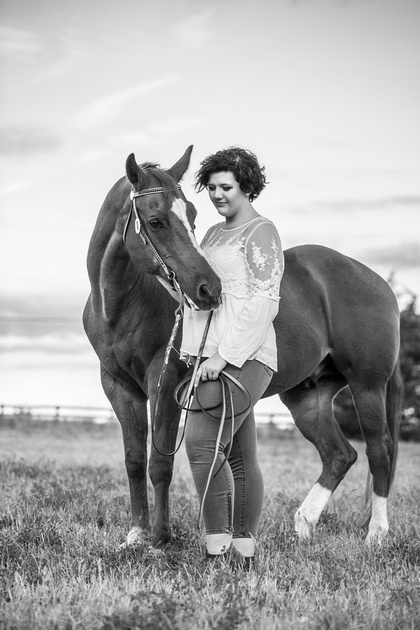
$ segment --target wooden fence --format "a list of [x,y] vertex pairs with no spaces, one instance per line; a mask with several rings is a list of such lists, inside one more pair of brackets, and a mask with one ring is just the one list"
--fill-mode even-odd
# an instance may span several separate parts
[[0,422],[6,418],[13,418],[17,420],[36,421],[87,421],[97,423],[104,423],[117,421],[115,414],[111,408],[99,407],[95,407],[40,405],[14,405],[0,404]]
[[[92,422],[96,424],[101,424],[117,422],[117,418],[111,408],[103,407],[52,405],[18,405],[0,404],[0,426],[12,421],[18,422],[21,421],[51,421],[55,422],[68,421],[75,422],[79,421],[84,422]],[[263,426],[269,425],[278,429],[292,431],[295,427],[290,415],[276,412],[256,412],[256,418],[257,424]]]

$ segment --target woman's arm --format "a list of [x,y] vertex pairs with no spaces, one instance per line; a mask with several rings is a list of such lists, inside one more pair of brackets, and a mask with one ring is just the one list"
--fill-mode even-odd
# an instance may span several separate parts
[[246,301],[237,318],[227,327],[218,349],[220,355],[228,362],[240,367],[263,343],[267,336],[268,330],[278,311],[280,284],[284,269],[284,261],[280,238],[275,226],[270,222],[258,225],[248,238],[246,243],[245,252],[249,275],[251,298]]
[[200,378],[204,380],[216,380],[220,372],[228,363],[241,367],[264,342],[267,336],[270,326],[278,311],[280,284],[284,269],[284,261],[280,238],[274,225],[270,222],[259,225],[247,240],[245,250],[248,269],[251,295],[250,299],[246,301],[237,318],[227,327],[219,346],[218,352],[202,363],[196,375],[195,387],[199,382]]

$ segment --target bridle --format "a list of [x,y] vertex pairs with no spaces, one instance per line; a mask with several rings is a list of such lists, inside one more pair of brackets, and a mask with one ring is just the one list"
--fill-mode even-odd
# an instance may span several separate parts
[[[176,291],[178,295],[180,303],[186,303],[188,307],[194,310],[200,310],[197,306],[184,292],[180,286],[176,278],[175,272],[167,266],[147,234],[142,223],[136,206],[135,199],[139,197],[155,194],[163,194],[165,190],[161,187],[150,188],[137,191],[132,187],[130,194],[131,205],[124,228],[123,233],[123,240],[126,244],[126,237],[132,213],[135,217],[134,225],[136,234],[138,234],[144,243],[152,252],[155,258],[164,272],[169,283],[172,289]],[[177,189],[181,191],[181,186],[177,183]]]

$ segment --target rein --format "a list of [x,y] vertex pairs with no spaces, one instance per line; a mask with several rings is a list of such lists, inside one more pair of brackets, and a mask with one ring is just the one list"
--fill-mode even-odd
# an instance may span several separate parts
[[[222,396],[222,412],[220,417],[210,412],[220,406],[219,404],[205,408],[201,403],[199,397],[199,386],[194,388],[195,378],[200,365],[212,317],[213,311],[209,312],[192,375],[185,378],[176,386],[174,393],[174,399],[180,409],[186,410],[183,432],[178,444],[172,452],[164,453],[157,448],[155,440],[155,422],[159,405],[162,384],[178,328],[183,315],[183,307],[182,302],[176,312],[175,323],[165,353],[164,360],[158,381],[153,414],[151,421],[151,434],[153,447],[162,456],[174,456],[179,450],[184,439],[191,402],[194,396],[201,411],[207,416],[220,421],[212,462],[209,471],[204,492],[200,504],[197,525],[199,530],[205,500],[211,480],[216,477],[229,458],[233,442],[235,414],[240,415],[247,412],[251,406],[251,399],[248,391],[237,379],[224,370],[220,372],[218,379],[220,383]],[[231,413],[230,438],[228,448],[223,461],[218,470],[213,474],[219,451],[221,438],[227,417],[227,400],[229,400]],[[233,398],[233,385],[245,394],[247,401],[244,409],[235,413]]]
[[[155,441],[155,419],[157,415],[159,404],[162,383],[165,375],[167,366],[169,362],[170,353],[174,345],[175,338],[179,327],[180,322],[183,316],[183,306],[182,302],[177,309],[175,323],[165,353],[164,360],[159,377],[157,387],[154,408],[151,425],[152,443],[156,451],[163,456],[172,456],[177,453],[182,443],[185,433],[187,416],[184,424],[184,428],[179,443],[172,452],[166,453],[160,451],[157,447]],[[185,379],[176,387],[174,394],[175,400],[181,409],[186,409],[186,405],[191,397],[193,391],[195,378],[197,373],[202,356],[208,332],[213,314],[210,310],[206,323],[199,349],[192,376]],[[181,400],[177,400],[177,395],[180,385],[185,385],[189,383]]]
[[[221,416],[210,413],[212,410],[217,408],[221,405],[217,404],[212,407],[203,407],[199,399],[199,385],[195,390],[195,399],[201,411],[209,417],[220,421],[220,423],[215,445],[213,457],[209,470],[204,491],[200,503],[199,512],[197,522],[197,528],[200,529],[200,523],[203,511],[204,503],[207,495],[211,480],[215,478],[228,460],[233,445],[235,414],[240,415],[247,412],[251,407],[251,399],[248,391],[239,381],[227,372],[223,370],[219,373],[218,382],[220,383],[222,395],[222,411]],[[196,369],[191,377],[186,377],[175,389],[174,396],[178,406],[187,411],[184,426],[183,437],[185,433],[185,429],[190,408],[187,403],[187,396],[182,394],[182,389],[186,388],[188,393],[191,389],[191,382],[194,383]],[[227,417],[227,399],[229,399],[231,415],[230,434],[229,444],[222,463],[216,472],[213,474],[219,452],[221,439]],[[233,397],[233,385],[245,394],[247,398],[247,402],[244,408],[238,412],[235,412]],[[196,366],[200,363],[197,356]],[[181,391],[182,398],[177,397]]]

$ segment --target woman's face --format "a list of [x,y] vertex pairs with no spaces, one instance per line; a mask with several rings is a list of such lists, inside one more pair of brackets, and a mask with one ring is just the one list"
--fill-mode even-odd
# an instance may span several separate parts
[[219,214],[228,220],[232,219],[243,211],[248,210],[250,203],[246,194],[242,191],[238,182],[232,172],[218,172],[212,174],[209,179],[207,186],[210,199],[216,208]]

